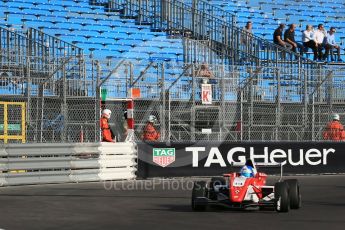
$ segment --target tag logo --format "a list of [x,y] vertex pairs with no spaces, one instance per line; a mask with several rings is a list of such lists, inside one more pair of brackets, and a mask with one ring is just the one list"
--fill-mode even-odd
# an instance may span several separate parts
[[161,167],[165,167],[169,165],[175,161],[175,148],[153,148],[153,162],[161,166]]

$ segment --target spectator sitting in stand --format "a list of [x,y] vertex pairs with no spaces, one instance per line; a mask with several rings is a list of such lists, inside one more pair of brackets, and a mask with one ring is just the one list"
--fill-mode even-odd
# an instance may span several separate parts
[[[286,42],[284,42],[282,34],[284,27],[285,29],[285,24],[280,24],[278,28],[274,31],[273,38],[274,43],[282,47],[290,50],[292,47],[292,45]],[[285,53],[284,51],[282,56],[285,60]]]
[[298,47],[301,56],[303,55],[303,51],[304,47],[302,44],[296,42],[295,39],[295,34],[296,24],[290,24],[289,28],[285,31],[284,36],[284,41],[292,46],[291,50],[296,53]]
[[325,44],[326,32],[325,32],[323,24],[319,24],[317,29],[314,34],[314,41],[315,41],[318,53],[318,59],[319,61],[323,61],[324,59],[323,53],[322,51],[324,47]]
[[307,29],[303,31],[302,35],[302,39],[304,47],[309,48],[311,48],[314,54],[314,56],[313,60],[316,61],[318,58],[318,52],[316,44],[313,37],[314,35],[313,27],[311,25],[307,25],[306,28]]
[[196,76],[198,77],[209,78],[213,77],[213,75],[211,71],[209,69],[207,64],[206,63],[202,63],[198,71],[197,72]]
[[336,29],[333,27],[332,26],[327,34],[325,46],[325,52],[324,59],[328,60],[328,55],[330,51],[331,56],[331,60],[332,62],[335,61],[334,57],[334,53],[333,50],[336,49],[337,51],[337,60],[338,62],[342,62],[341,56],[340,47],[336,42],[335,39],[335,35]]

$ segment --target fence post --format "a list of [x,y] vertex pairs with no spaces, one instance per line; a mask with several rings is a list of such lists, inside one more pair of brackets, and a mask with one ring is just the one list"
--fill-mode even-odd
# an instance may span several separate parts
[[333,92],[334,94],[333,85],[333,71],[330,70],[327,75],[327,85],[326,90],[329,91],[328,103],[329,105],[329,112],[331,113],[335,112],[333,110]]
[[305,136],[311,137],[307,134],[307,130],[309,126],[308,123],[308,102],[309,98],[308,93],[308,82],[307,78],[308,76],[305,70],[302,70],[302,75],[304,79],[304,111],[303,134],[304,140],[306,140]]
[[[31,81],[30,64],[30,60],[28,57],[26,60],[26,64],[25,69],[26,67],[27,84],[26,92],[27,96],[26,113],[26,125],[31,125],[31,115],[30,111],[31,107]],[[26,132],[27,132],[28,129],[26,127]],[[28,136],[27,133],[26,133],[26,137]],[[36,134],[35,137],[36,139]]]
[[101,100],[101,93],[100,82],[101,74],[100,70],[99,61],[95,61],[97,62],[95,64],[94,61],[92,58],[92,69],[94,65],[96,65],[97,70],[96,73],[96,98],[95,115],[95,119],[96,123],[95,128],[95,135],[94,137],[96,142],[99,141],[101,141],[101,134],[100,123],[101,105],[102,101]]
[[311,136],[312,141],[315,141],[315,93],[313,93],[312,96],[312,115],[311,124],[312,138]]
[[226,104],[225,103],[225,80],[224,71],[224,67],[222,64],[220,67],[220,72],[219,70],[219,66],[217,72],[219,72],[218,78],[220,78],[220,91],[221,109],[221,115],[220,134],[220,138],[224,140],[223,135],[225,138],[225,134],[222,133],[225,132],[225,108]]
[[165,121],[167,120],[165,119],[166,113],[166,99],[165,82],[165,77],[164,72],[165,68],[164,67],[164,63],[161,63],[161,80],[160,84],[161,88],[161,99],[162,103],[161,114],[161,141],[165,141],[166,127]]
[[248,133],[248,140],[251,140],[251,134],[253,123],[253,116],[254,104],[253,99],[254,101],[253,88],[253,72],[251,68],[249,72],[250,73],[249,80],[249,92],[248,90],[249,95],[249,99],[250,105],[248,109],[249,111],[248,115],[249,115]]
[[194,64],[191,69],[192,71],[192,98],[191,115],[191,140],[192,142],[195,141],[195,97],[196,89],[195,91],[196,85],[196,68],[195,64]]
[[276,70],[277,85],[277,89],[276,104],[277,102],[276,109],[276,122],[275,135],[275,140],[279,140],[280,139],[279,136],[280,127],[281,123],[280,118],[281,120],[281,87],[280,74],[280,70],[278,67]]
[[66,67],[65,65],[62,69],[63,85],[63,99],[61,107],[61,112],[63,116],[63,129],[62,136],[61,138],[62,142],[66,142],[67,138],[66,139],[67,133],[67,97],[67,86],[66,71]]

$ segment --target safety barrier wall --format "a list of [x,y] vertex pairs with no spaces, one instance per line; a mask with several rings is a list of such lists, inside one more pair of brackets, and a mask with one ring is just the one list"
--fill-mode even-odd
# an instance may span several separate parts
[[[239,168],[232,167],[232,162],[244,162],[248,157],[253,158],[255,162],[272,163],[283,163],[283,173],[288,174],[324,174],[345,173],[345,155],[343,150],[345,149],[345,143],[341,142],[236,142],[229,143],[223,142],[199,142],[197,143],[171,143],[168,145],[165,143],[138,143],[138,177],[142,178],[153,177],[210,176],[221,175],[230,171],[239,171]],[[280,167],[275,168],[261,168],[258,170],[270,174],[280,174]]]
[[93,181],[132,179],[136,178],[136,165],[137,151],[135,143],[96,143],[68,144],[61,143],[57,144],[14,144],[0,145],[0,186],[28,184],[61,183]]

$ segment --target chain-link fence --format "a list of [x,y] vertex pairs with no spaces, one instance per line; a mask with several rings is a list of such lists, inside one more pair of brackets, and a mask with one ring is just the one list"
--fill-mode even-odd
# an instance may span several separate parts
[[[99,99],[96,99],[96,79],[89,78],[85,78],[84,69],[81,73],[81,66],[85,67],[84,63],[80,63],[80,56],[72,56],[60,57],[61,60],[57,60],[58,57],[51,58],[47,57],[41,68],[37,68],[36,61],[38,57],[31,57],[25,56],[25,63],[12,62],[6,59],[8,53],[3,50],[0,54],[0,93],[1,97],[0,102],[7,105],[0,108],[0,142],[83,142],[92,142],[99,141]],[[21,109],[24,107],[24,117]],[[20,133],[22,138],[18,138]]]
[[[138,88],[141,92],[141,97],[136,99],[134,111],[136,138],[140,139],[142,131],[149,115],[155,115],[158,119],[157,128],[161,133],[161,141],[205,141],[209,140],[248,141],[291,141],[322,140],[322,131],[326,124],[330,121],[332,113],[339,113],[344,119],[345,90],[342,85],[345,72],[343,68],[303,69],[297,67],[289,68],[236,66],[218,65],[165,63],[143,63],[127,62],[115,71],[114,76],[123,76],[127,74],[126,81],[121,81],[116,77],[109,77],[102,86],[113,92],[108,95],[109,99],[119,96],[117,89],[124,89],[122,97],[128,96],[129,88]],[[211,96],[212,103],[203,102],[204,96],[203,85],[211,85],[212,89]],[[121,104],[119,108],[113,107],[115,114],[119,109],[122,113],[125,109],[123,102],[111,102],[115,104]]]
[[[0,67],[0,84],[1,102],[25,102],[25,142],[91,142],[100,140],[99,118],[101,108],[109,108],[113,111],[110,123],[119,141],[124,140],[125,124],[123,113],[126,109],[126,98],[131,98],[130,89],[135,88],[140,90],[140,97],[134,100],[135,135],[139,141],[149,115],[155,115],[158,119],[157,127],[161,134],[160,141],[206,141],[210,140],[247,141],[257,141],[278,140],[291,141],[322,140],[322,131],[334,112],[339,113],[342,119],[345,115],[343,109],[345,102],[345,90],[343,86],[345,72],[343,68],[304,69],[297,66],[292,68],[280,68],[265,66],[258,67],[195,63],[186,64],[175,62],[163,62],[159,63],[126,59],[120,60],[113,59],[98,61],[84,57],[85,75],[78,75],[80,68],[75,71],[68,65],[55,65],[51,63],[49,68],[43,68],[40,72],[28,63],[14,66],[8,62]],[[16,111],[9,109],[8,114],[9,118],[17,121],[7,123],[15,130],[22,119]],[[101,107],[101,89],[107,89],[105,104]],[[0,120],[4,123],[4,109],[0,109]],[[22,142],[18,139],[10,142]],[[67,62],[74,57],[68,57]]]

